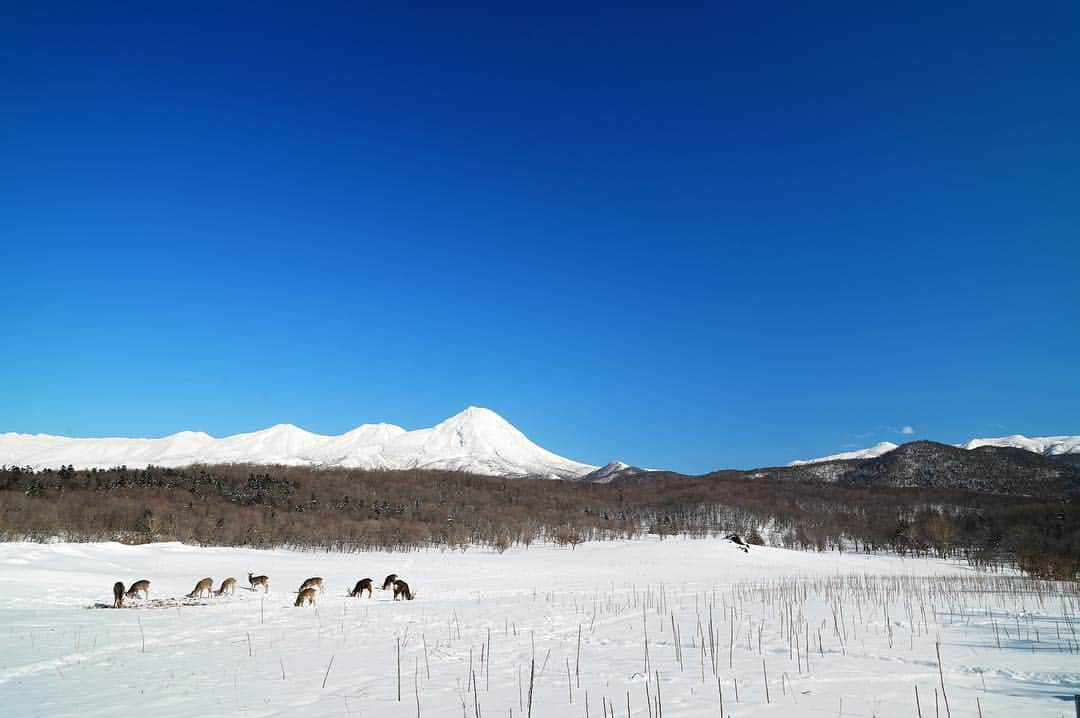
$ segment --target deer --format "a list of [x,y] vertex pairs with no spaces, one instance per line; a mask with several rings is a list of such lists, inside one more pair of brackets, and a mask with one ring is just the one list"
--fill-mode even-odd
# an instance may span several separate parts
[[151,581],[143,579],[135,582],[131,585],[125,593],[125,596],[129,598],[135,598],[140,591],[144,594],[143,598],[148,598],[148,593]]
[[249,571],[249,582],[252,591],[258,586],[261,585],[264,587],[264,593],[268,593],[269,578],[265,575],[255,576]]
[[350,597],[359,597],[365,589],[368,593],[370,599],[372,596],[372,592],[373,582],[371,578],[365,578],[358,581],[353,589],[349,594]]
[[384,591],[393,586],[398,577],[397,574],[389,574],[385,579],[381,590],[385,590]]
[[228,577],[222,581],[222,583],[218,591],[218,595],[235,594],[236,579],[232,577]]
[[121,582],[116,582],[113,587],[114,599],[113,608],[123,608],[123,603],[125,591],[124,584]]
[[324,591],[323,577],[313,577],[305,580],[298,591],[302,591],[308,588],[318,587],[320,592]]
[[393,600],[398,600],[400,596],[404,596],[404,598],[411,601],[414,597],[407,583],[403,580],[397,579],[393,585]]
[[204,592],[209,596],[213,595],[212,587],[213,583],[212,578],[208,577],[197,582],[196,586],[191,593],[186,596],[189,598],[201,597]]
[[307,603],[314,606],[316,602],[316,590],[311,587],[301,589],[294,604],[295,607],[300,607]]

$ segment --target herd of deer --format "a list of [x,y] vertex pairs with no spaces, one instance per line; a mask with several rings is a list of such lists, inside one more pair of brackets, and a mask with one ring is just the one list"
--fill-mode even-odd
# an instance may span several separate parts
[[[144,579],[135,582],[125,590],[124,584],[118,581],[114,585],[114,608],[122,608],[125,597],[133,598],[142,592],[144,599],[149,597],[150,581]],[[324,589],[323,577],[307,578],[301,585],[294,606],[300,607],[306,604],[315,605],[316,587],[321,593]],[[393,600],[405,599],[412,600],[414,596],[406,582],[398,578],[397,574],[389,574],[382,585],[382,590],[393,589]],[[199,598],[205,593],[210,598],[214,595],[212,577],[199,580],[191,593],[187,594],[187,598]],[[366,590],[372,599],[373,579],[364,577],[356,583],[349,596],[358,597]],[[270,579],[264,575],[256,576],[249,572],[248,579],[252,592],[261,585],[264,589],[264,593],[268,593]],[[230,577],[223,580],[217,594],[219,596],[235,593],[236,578]]]

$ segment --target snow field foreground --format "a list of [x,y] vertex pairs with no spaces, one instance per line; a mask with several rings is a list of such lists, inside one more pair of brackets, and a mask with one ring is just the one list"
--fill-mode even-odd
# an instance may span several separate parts
[[[1073,716],[1072,694],[1080,691],[1080,594],[1075,584],[1041,583],[933,560],[804,553],[754,547],[746,555],[725,540],[648,540],[582,544],[574,551],[542,544],[498,554],[488,551],[336,554],[193,547],[176,544],[0,544],[0,714],[16,716],[266,716],[287,715],[480,718],[489,716],[673,718],[677,716],[918,716],[1043,716]],[[401,575],[413,588],[416,600],[395,602],[376,588],[373,600],[346,597],[356,580],[371,576],[378,587],[389,572]],[[238,578],[237,594],[183,606],[174,603],[205,576]],[[150,601],[130,600],[123,610],[87,608],[112,602],[113,582],[151,579]],[[327,585],[315,608],[293,608],[297,587],[308,576],[323,576]],[[270,575],[269,594],[247,590],[247,572]]]

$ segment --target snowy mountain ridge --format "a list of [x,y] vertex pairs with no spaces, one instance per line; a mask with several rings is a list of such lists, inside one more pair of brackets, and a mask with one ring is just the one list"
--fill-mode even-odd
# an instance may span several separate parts
[[[16,466],[43,469],[72,465],[79,469],[147,466],[178,467],[196,464],[253,464],[352,468],[370,470],[428,469],[461,471],[491,476],[525,476],[581,480],[602,483],[652,471],[614,461],[602,467],[574,461],[543,449],[495,412],[481,407],[470,407],[431,428],[410,430],[388,423],[364,424],[340,435],[318,435],[291,424],[278,424],[263,430],[217,438],[203,432],[183,431],[160,438],[74,438],[42,434],[0,433],[0,466]],[[1080,436],[1026,437],[1020,434],[993,438],[976,438],[955,447],[971,450],[984,446],[1012,447],[1047,456],[1080,454]],[[898,445],[885,440],[868,448],[788,463],[790,467],[846,460],[872,459],[896,450]]]
[[[974,438],[965,443],[953,445],[959,448],[970,450],[985,446],[1016,448],[1047,456],[1055,456],[1080,453],[1080,436],[1071,436],[1027,437],[1017,434],[1007,436],[988,438]],[[871,447],[859,450],[840,453],[807,460],[798,460],[790,462],[787,466],[795,466],[841,460],[876,458],[896,449],[899,446],[886,440]]]
[[984,446],[1008,447],[1022,449],[1047,456],[1080,453],[1080,436],[1027,437],[1017,434],[993,438],[976,438],[958,446],[969,450]]
[[814,459],[804,460],[796,460],[789,463],[788,466],[796,466],[814,463],[843,460],[875,458],[898,448],[897,444],[888,441],[884,441],[865,449],[843,452]]
[[217,438],[202,432],[185,431],[159,438],[74,438],[40,434],[0,433],[0,465],[25,466],[40,469],[72,465],[79,469],[108,468],[124,465],[135,469],[147,466],[179,467],[194,464],[231,464],[244,463],[396,470],[407,469],[457,470],[480,474],[502,476],[535,476],[570,479],[579,478],[599,468],[562,457],[540,447],[495,412],[479,407],[470,407],[433,427],[409,431],[393,424],[365,424],[341,435],[330,436],[313,433],[291,424],[280,424],[258,431]]

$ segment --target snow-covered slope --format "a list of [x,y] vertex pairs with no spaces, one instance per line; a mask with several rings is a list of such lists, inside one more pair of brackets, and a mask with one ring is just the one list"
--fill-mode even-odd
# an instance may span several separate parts
[[1080,453],[1080,436],[1027,437],[1017,434],[994,438],[979,438],[973,439],[959,446],[968,450],[984,446],[990,446],[1018,448],[1048,456]]
[[264,430],[217,439],[201,432],[184,432],[157,439],[114,438],[92,439],[10,433],[0,435],[0,465],[30,466],[36,469],[73,465],[77,468],[142,467],[153,464],[159,466],[182,466],[197,463],[241,463],[299,465],[372,469],[449,469],[489,475],[513,476],[536,475],[554,478],[577,478],[594,471],[598,467],[570,460],[542,449],[496,413],[487,409],[471,407],[431,428],[408,431],[392,424],[366,424],[339,436],[318,435],[289,424],[280,424]]
[[[984,446],[1007,447],[1017,448],[1048,456],[1080,453],[1080,436],[1027,437],[1017,434],[993,438],[977,438],[955,446],[969,450]],[[808,460],[791,461],[788,465],[792,466],[848,459],[876,458],[897,448],[896,444],[885,441],[865,449],[841,453]]]
[[823,462],[843,460],[873,458],[877,457],[896,449],[898,445],[887,441],[883,441],[871,447],[859,450],[844,452],[808,460],[797,460],[791,462],[787,465],[792,466]]

